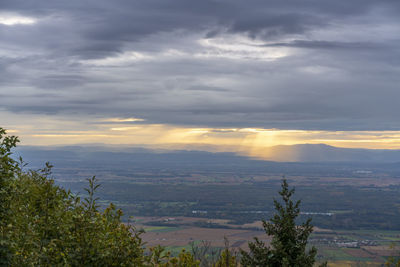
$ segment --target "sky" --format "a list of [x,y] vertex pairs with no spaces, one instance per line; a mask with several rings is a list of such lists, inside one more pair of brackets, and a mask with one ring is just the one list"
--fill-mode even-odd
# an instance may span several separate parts
[[126,0],[0,0],[0,126],[19,136],[23,145],[49,145],[93,143],[141,145],[169,148],[192,148],[223,151],[256,151],[259,155],[268,146],[310,143],[322,143],[343,147],[400,149],[400,0],[379,0],[326,1],[322,0],[250,1]]

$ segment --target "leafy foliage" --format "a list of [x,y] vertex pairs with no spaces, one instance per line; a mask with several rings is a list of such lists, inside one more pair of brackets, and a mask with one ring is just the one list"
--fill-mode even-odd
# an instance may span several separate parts
[[294,189],[289,190],[288,182],[284,179],[282,182],[282,188],[280,192],[283,202],[283,204],[274,199],[274,205],[277,212],[269,222],[263,221],[263,226],[267,235],[272,236],[271,246],[269,246],[255,237],[255,242],[249,242],[250,253],[241,250],[242,257],[241,262],[243,266],[276,266],[299,267],[314,266],[317,250],[313,246],[308,252],[306,247],[309,235],[312,233],[313,227],[311,224],[311,219],[300,225],[296,225],[295,219],[300,215],[300,201],[294,202],[290,199],[294,193]]
[[12,183],[15,178],[16,173],[19,173],[19,167],[17,162],[11,158],[11,149],[16,146],[17,142],[19,142],[18,138],[14,136],[6,136],[6,131],[0,127],[0,265],[7,265],[10,261],[11,254],[10,247],[10,240],[5,229],[9,227],[9,219],[11,215],[11,202],[12,204],[11,196],[13,189],[13,183]]
[[104,212],[100,212],[93,197],[95,186],[95,178],[90,179],[89,196],[84,201],[61,188],[55,185],[53,180],[48,179],[49,165],[40,172],[22,173],[14,182],[14,191],[11,197],[9,225],[4,229],[12,243],[8,244],[12,252],[11,265],[16,266],[79,266],[83,265],[94,266],[139,266],[143,261],[143,250],[139,232],[132,227],[121,223],[122,212],[118,210],[111,204]]
[[230,250],[229,247],[229,242],[227,238],[225,237],[224,239],[225,243],[225,247],[223,251],[221,253],[217,262],[216,261],[215,267],[235,267],[239,266],[238,258],[237,255],[237,251]]

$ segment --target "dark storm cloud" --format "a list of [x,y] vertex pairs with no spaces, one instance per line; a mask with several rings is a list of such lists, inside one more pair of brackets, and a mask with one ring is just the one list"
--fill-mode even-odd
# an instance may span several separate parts
[[200,126],[230,127],[250,127],[347,130],[400,129],[396,114],[400,113],[398,85],[400,81],[400,36],[399,1],[379,1],[367,0],[341,1],[299,0],[277,1],[188,1],[184,0],[112,1],[106,0],[86,1],[2,0],[0,4],[0,15],[25,16],[37,19],[35,24],[0,25],[0,84],[1,108],[14,112],[42,114],[60,114],[64,116],[137,117],[146,119],[146,123],[165,123]]
[[207,86],[194,86],[187,88],[184,90],[195,91],[202,91],[219,92],[225,92],[229,91],[228,89],[224,88],[213,87]]
[[[108,1],[104,0],[88,1],[34,1],[11,0],[0,3],[0,10],[17,12],[28,15],[40,17],[53,17],[52,23],[48,25],[43,25],[37,30],[32,31],[37,37],[32,36],[33,44],[58,46],[74,55],[90,58],[101,57],[111,53],[121,52],[127,42],[138,41],[143,37],[161,32],[180,30],[199,31],[245,33],[253,37],[269,38],[287,34],[302,34],[313,28],[326,25],[333,20],[362,14],[377,5],[376,1],[353,1],[345,4],[335,1],[253,1],[249,2],[239,1],[186,1],[182,0],[168,1]],[[67,38],[75,38],[75,45]],[[400,5],[393,1],[392,5]],[[385,7],[385,1],[381,4]],[[66,45],[61,44],[66,41]]]

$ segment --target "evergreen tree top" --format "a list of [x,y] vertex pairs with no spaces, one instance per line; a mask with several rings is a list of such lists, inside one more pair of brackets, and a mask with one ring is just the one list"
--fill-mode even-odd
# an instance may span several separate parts
[[[290,189],[286,179],[283,179],[279,193],[282,199],[282,203],[274,199],[274,205],[276,212],[270,221],[263,220],[263,227],[267,235],[272,237],[271,245],[269,246],[255,237],[255,242],[249,242],[250,253],[242,251],[242,260],[241,262],[243,266],[257,266],[261,267],[270,266],[306,267],[314,265],[317,252],[316,247],[312,247],[307,251],[307,245],[308,239],[313,230],[310,218],[300,225],[296,225],[296,219],[300,213],[300,200],[293,202],[292,197],[295,191],[294,189]],[[324,263],[322,266],[326,266]]]

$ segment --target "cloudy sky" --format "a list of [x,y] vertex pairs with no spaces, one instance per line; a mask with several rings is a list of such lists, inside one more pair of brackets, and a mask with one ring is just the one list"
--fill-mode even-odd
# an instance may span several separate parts
[[300,143],[324,143],[345,147],[400,148],[400,1],[370,0],[335,1],[307,0],[248,1],[128,0],[0,0],[0,126],[22,137],[23,144],[63,144],[86,143],[139,144],[166,146],[184,146],[218,145],[228,150]]

